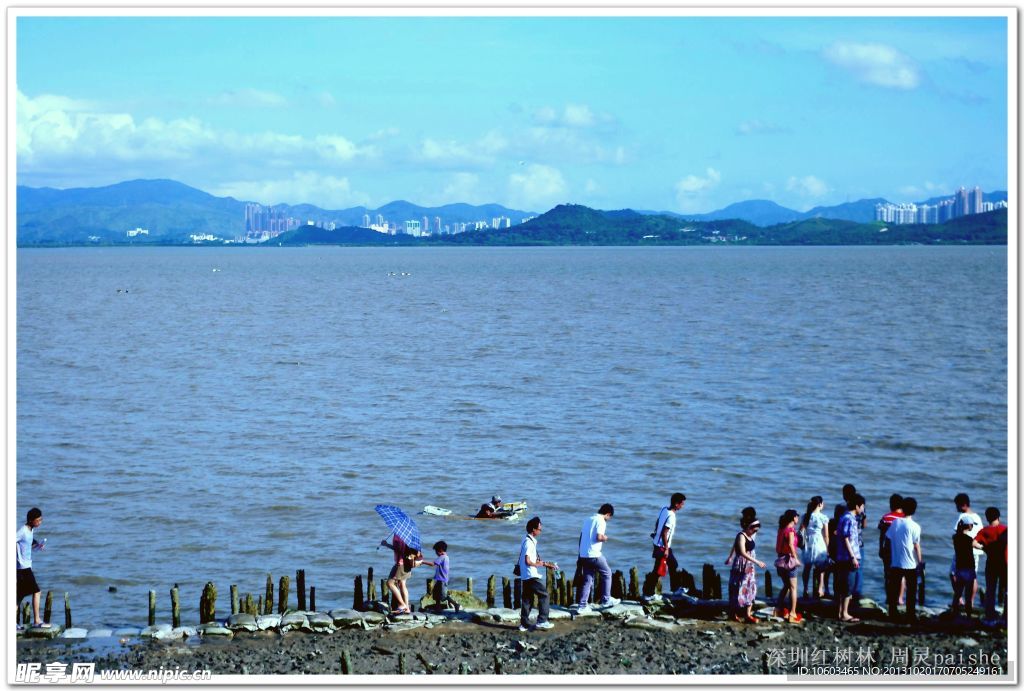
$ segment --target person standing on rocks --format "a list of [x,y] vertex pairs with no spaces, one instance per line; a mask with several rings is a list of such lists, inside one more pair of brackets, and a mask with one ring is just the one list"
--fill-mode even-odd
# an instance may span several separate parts
[[606,502],[598,509],[597,513],[587,519],[583,524],[578,551],[583,573],[583,581],[577,604],[578,614],[588,610],[588,601],[596,574],[600,572],[602,594],[598,602],[599,606],[612,606],[618,604],[619,600],[611,597],[612,572],[602,552],[603,543],[607,541],[607,521],[614,516],[614,507]]
[[758,623],[752,613],[752,608],[757,592],[757,581],[755,565],[765,569],[765,563],[756,558],[754,537],[760,529],[760,523],[752,507],[744,509],[740,524],[742,529],[735,537],[732,550],[726,560],[726,565],[732,564],[729,582],[729,599],[731,615],[735,622]]
[[20,612],[21,602],[27,595],[32,597],[32,605],[33,627],[50,627],[49,622],[43,622],[40,613],[40,589],[37,583],[32,570],[32,550],[44,549],[44,543],[37,541],[34,537],[34,530],[42,524],[42,513],[40,509],[34,507],[28,511],[26,522],[16,533],[16,588],[17,592],[16,613],[16,621]]
[[557,564],[553,562],[545,562],[539,558],[537,547],[537,539],[543,529],[539,515],[529,520],[526,526],[526,535],[521,543],[516,575],[522,578],[520,631],[530,631],[529,618],[534,595],[538,600],[538,614],[535,629],[546,630],[554,627],[548,619],[549,611],[549,597],[540,568],[557,569]]
[[898,617],[899,592],[904,588],[906,592],[906,618],[909,623],[913,623],[916,616],[918,569],[924,562],[921,547],[921,527],[913,518],[918,502],[912,497],[906,497],[901,500],[901,514],[892,520],[885,533],[890,550],[889,565],[889,578],[886,583],[890,618],[895,621]]
[[859,517],[865,513],[865,499],[861,494],[855,494],[847,502],[847,511],[839,519],[837,530],[837,556],[834,588],[838,602],[838,620],[848,623],[858,623],[860,620],[850,615],[849,606],[856,591],[855,586],[858,579],[861,562],[861,542]]
[[[887,601],[891,594],[889,586],[891,573],[891,558],[892,552],[891,543],[887,532],[893,521],[904,516],[902,506],[904,499],[900,494],[891,494],[889,502],[890,512],[882,516],[877,526],[879,533],[879,555],[883,565],[883,581],[886,585]],[[904,592],[901,586],[896,592],[898,605],[904,602]],[[892,602],[887,603],[892,611]]]
[[1007,539],[1007,527],[1001,523],[1001,514],[997,507],[988,507],[985,511],[985,517],[990,523],[975,536],[975,543],[983,548],[986,555],[985,580],[985,620],[990,623],[996,620],[996,602],[1005,602],[1008,561]]
[[432,589],[432,596],[435,602],[435,607],[438,611],[442,611],[446,605],[450,605],[456,612],[460,611],[460,604],[452,598],[448,591],[450,562],[447,554],[448,546],[444,540],[436,542],[433,546],[436,556],[435,560],[429,561],[424,559],[422,563],[435,568]]
[[[781,617],[787,622],[793,624],[799,624],[803,622],[803,618],[797,611],[797,574],[801,564],[797,544],[796,529],[799,519],[799,513],[794,509],[789,509],[780,516],[776,542],[776,551],[777,557],[775,564],[777,572],[782,582],[775,610],[775,615]],[[785,607],[788,601],[789,607]]]
[[645,589],[648,595],[653,594],[657,583],[662,576],[669,575],[670,591],[678,569],[678,562],[671,548],[671,543],[676,527],[676,513],[685,505],[686,497],[683,493],[678,492],[671,495],[669,505],[662,508],[656,522],[655,532],[651,534],[653,541],[652,557],[654,561],[654,568],[648,579],[649,586]]
[[[954,527],[954,534],[958,533],[960,523],[967,521],[971,525],[967,532],[973,541],[984,525],[979,515],[971,509],[969,496],[965,493],[960,493],[953,499],[958,512],[957,522]],[[962,600],[970,596],[972,605],[977,593],[977,582],[976,578],[971,588],[963,594],[960,604],[964,604]],[[957,581],[956,573],[958,569],[955,556],[950,568],[950,578],[951,584],[955,590]],[[973,550],[976,572],[980,564],[980,557],[984,551],[980,549]]]

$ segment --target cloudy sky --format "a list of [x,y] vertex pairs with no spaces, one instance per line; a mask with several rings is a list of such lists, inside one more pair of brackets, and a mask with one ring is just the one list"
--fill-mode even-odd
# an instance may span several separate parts
[[398,198],[425,205],[496,202],[537,212],[566,201],[597,207],[705,212],[745,199],[768,199],[797,210],[880,195],[894,201],[917,201],[965,186],[1007,189],[1007,21],[1005,17],[262,17],[20,17],[16,22],[17,184],[60,188],[103,185],[136,178],[171,178],[215,194],[268,203],[312,203],[323,207],[378,206]]

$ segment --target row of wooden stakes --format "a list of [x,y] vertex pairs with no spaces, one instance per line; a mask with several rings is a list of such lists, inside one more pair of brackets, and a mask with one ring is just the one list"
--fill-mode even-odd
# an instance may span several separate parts
[[[231,614],[243,613],[256,615],[288,612],[291,599],[291,577],[281,576],[275,588],[272,576],[268,573],[263,593],[255,596],[251,593],[240,594],[237,585],[230,585]],[[662,593],[661,579],[649,573],[641,585],[639,568],[635,566],[629,570],[629,581],[621,570],[612,574],[611,596],[620,599],[637,599],[642,595]],[[674,590],[681,585],[688,586],[689,594],[704,600],[722,599],[722,578],[711,564],[703,564],[701,591],[695,588],[692,577],[684,569],[676,574],[671,585]],[[546,584],[551,604],[568,607],[576,603],[579,588],[565,571],[546,570]],[[364,581],[362,574],[354,578],[352,609],[365,610],[367,602],[378,601],[377,582],[374,577],[374,569],[369,567]],[[295,577],[297,611],[316,611],[316,588],[311,585],[307,590],[305,570],[299,569]],[[215,621],[218,592],[213,582],[207,582],[202,591],[199,606],[199,623],[203,624]],[[519,608],[521,603],[521,579],[501,577],[501,602],[505,608]],[[172,626],[182,626],[179,587],[176,583],[170,590]],[[494,608],[498,601],[498,578],[492,574],[487,581],[485,605]],[[150,589],[148,593],[148,625],[156,625],[157,593]],[[72,613],[69,593],[64,593],[65,627],[72,628]],[[51,622],[53,591],[48,591],[45,598],[44,621]],[[27,625],[32,621],[27,600],[21,611],[21,621]],[[773,597],[771,573],[765,572],[765,596]],[[596,573],[591,599],[601,592],[601,575]],[[387,580],[381,577],[379,584],[381,600],[388,595]],[[466,593],[473,595],[473,578],[466,578]],[[432,594],[433,578],[425,580],[427,595]]]

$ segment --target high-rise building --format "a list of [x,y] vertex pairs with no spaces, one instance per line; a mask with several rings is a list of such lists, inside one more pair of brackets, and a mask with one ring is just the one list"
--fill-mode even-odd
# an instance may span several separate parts
[[362,227],[367,228],[369,228],[371,224],[370,223],[370,217],[368,213],[363,215],[363,222]]
[[440,217],[436,216],[434,219],[434,229],[435,233],[440,234],[442,230],[442,222]]
[[968,213],[973,214],[982,213],[983,197],[983,192],[979,186],[976,186],[969,194],[969,209]]
[[955,196],[954,217],[960,217],[970,213],[969,198],[968,191],[962,185],[957,191]]
[[380,226],[384,226],[385,225],[385,221],[383,215],[378,213],[376,217],[376,225]]

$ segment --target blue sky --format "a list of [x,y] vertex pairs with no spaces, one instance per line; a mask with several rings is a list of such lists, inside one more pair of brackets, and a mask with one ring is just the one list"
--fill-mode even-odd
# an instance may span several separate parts
[[137,178],[172,178],[215,194],[268,203],[312,203],[323,207],[378,206],[398,198],[425,205],[496,202],[538,212],[567,201],[597,207],[706,212],[744,199],[769,199],[796,210],[879,196],[895,201],[917,201],[976,184],[987,190],[1007,188],[1007,20],[1003,17],[223,17],[21,17],[17,18],[17,184],[59,187],[96,186]]

